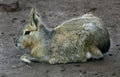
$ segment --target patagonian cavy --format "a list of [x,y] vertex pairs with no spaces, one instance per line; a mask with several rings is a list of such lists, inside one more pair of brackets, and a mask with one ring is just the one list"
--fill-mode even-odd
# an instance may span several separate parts
[[33,8],[30,13],[29,20],[29,24],[28,24],[21,30],[21,34],[19,38],[17,41],[16,46],[18,46],[20,48],[29,48],[30,50],[30,55],[25,55],[21,56],[21,60],[25,62],[30,63],[33,61],[36,61],[44,63],[57,64],[61,63],[80,62],[85,62],[89,59],[93,58],[94,59],[98,59],[103,58],[103,54],[107,52],[109,50],[110,44],[110,39],[109,34],[103,23],[101,19],[97,17],[90,13],[77,18],[74,18],[66,21],[54,28],[50,29],[46,26],[44,24],[41,20],[41,19],[38,13],[35,8]]

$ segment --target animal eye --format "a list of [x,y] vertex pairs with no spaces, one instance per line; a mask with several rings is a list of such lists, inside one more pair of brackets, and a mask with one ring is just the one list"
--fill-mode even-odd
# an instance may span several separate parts
[[30,31],[26,31],[25,34],[25,35],[29,35],[30,33]]

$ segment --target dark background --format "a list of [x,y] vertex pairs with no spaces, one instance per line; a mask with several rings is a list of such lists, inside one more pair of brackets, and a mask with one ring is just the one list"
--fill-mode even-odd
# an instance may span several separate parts
[[[0,77],[120,77],[120,0],[19,0],[18,2],[15,0],[0,0]],[[95,15],[103,19],[104,22],[109,32],[111,40],[111,47],[108,53],[106,53],[104,58],[103,60],[91,61],[84,63],[76,63],[64,64],[54,65],[37,63],[27,64],[24,63],[19,59],[21,55],[26,54],[25,50],[18,50],[14,45],[14,39],[18,37],[18,34],[21,27],[28,23],[28,18],[31,8],[32,7],[36,7],[41,15],[42,18],[45,24],[49,27],[54,27],[58,25],[66,20],[76,17],[80,16],[88,12],[92,12]]]

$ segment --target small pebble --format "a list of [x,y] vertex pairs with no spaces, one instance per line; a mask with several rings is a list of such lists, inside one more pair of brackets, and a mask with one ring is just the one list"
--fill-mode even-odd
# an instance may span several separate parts
[[113,73],[112,76],[115,76],[116,74],[117,73]]
[[62,71],[60,72],[64,72],[66,69],[64,68],[60,70]]
[[118,46],[119,46],[119,44],[115,45]]
[[109,54],[109,56],[113,56],[113,54]]
[[5,34],[3,32],[0,34]]
[[17,18],[13,18],[12,20],[17,20]]
[[21,23],[24,23],[25,21],[26,20],[21,20]]
[[46,73],[49,73],[49,70],[47,70]]
[[120,50],[120,48],[117,49]]
[[97,71],[96,73],[93,73],[93,75],[98,75]]
[[86,74],[88,72],[86,71],[79,70],[79,72],[83,73],[81,74]]
[[12,68],[16,68],[15,64],[14,66],[13,64]]

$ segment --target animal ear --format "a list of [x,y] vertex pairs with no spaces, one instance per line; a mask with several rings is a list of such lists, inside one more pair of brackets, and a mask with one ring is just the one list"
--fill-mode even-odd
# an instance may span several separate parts
[[31,27],[35,30],[39,30],[40,22],[40,18],[36,9],[34,8],[32,8],[29,16],[29,22]]

